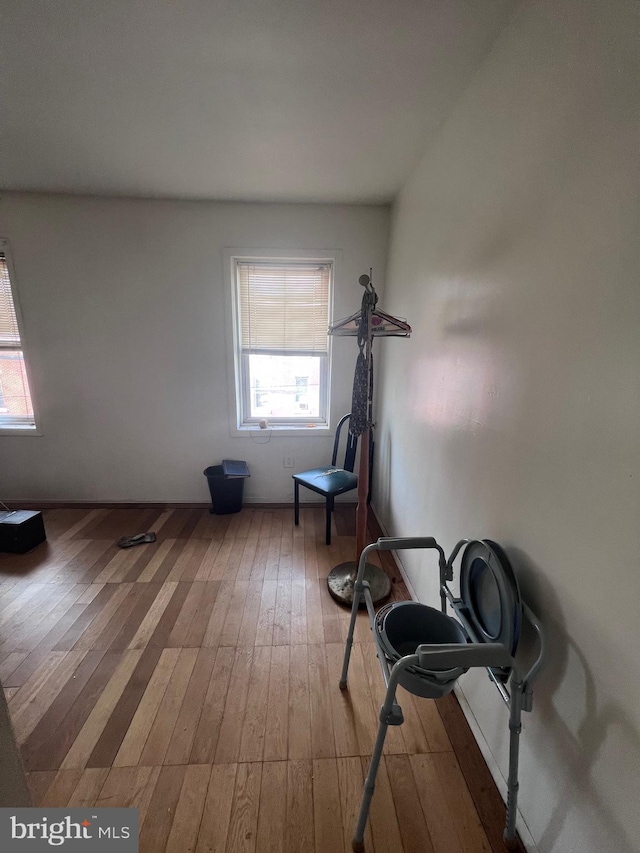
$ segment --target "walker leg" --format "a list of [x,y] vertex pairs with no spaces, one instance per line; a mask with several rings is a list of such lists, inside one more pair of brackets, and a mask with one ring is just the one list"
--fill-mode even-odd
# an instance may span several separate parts
[[352,604],[352,608],[348,633],[346,644],[342,670],[339,686],[341,690],[347,690],[347,676],[353,642],[354,631],[359,605],[362,587],[361,582],[357,579],[354,585],[354,596]]
[[517,681],[513,686],[510,705],[510,717],[509,721],[510,737],[509,770],[507,784],[507,798],[506,821],[503,839],[506,846],[511,849],[515,849],[517,845],[516,823],[518,790],[519,740],[521,729],[522,683]]
[[357,826],[352,841],[352,848],[355,853],[361,853],[364,849],[364,833],[375,788],[375,782],[389,723],[382,707],[380,718],[380,723],[377,736],[364,786]]
[[360,853],[364,848],[364,834],[371,802],[375,788],[375,782],[387,731],[389,725],[398,726],[404,722],[402,710],[395,700],[398,672],[394,666],[386,692],[384,703],[381,708],[379,718],[380,722],[368,772],[364,785],[358,821],[352,842],[352,848],[355,853]]

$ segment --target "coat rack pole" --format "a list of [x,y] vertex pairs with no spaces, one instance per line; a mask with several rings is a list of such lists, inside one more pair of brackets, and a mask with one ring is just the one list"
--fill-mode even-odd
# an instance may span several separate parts
[[367,333],[365,348],[365,354],[367,369],[367,400],[366,407],[368,427],[362,434],[360,438],[360,454],[358,476],[358,502],[356,514],[356,566],[367,541],[368,503],[370,483],[370,450],[371,430],[373,422],[373,357],[372,353],[373,341],[372,314],[373,304],[368,300],[365,320]]
[[370,430],[366,430],[361,436],[360,447],[360,454],[358,474],[358,502],[356,512],[356,564],[358,563],[367,541],[368,504],[369,478],[370,436]]

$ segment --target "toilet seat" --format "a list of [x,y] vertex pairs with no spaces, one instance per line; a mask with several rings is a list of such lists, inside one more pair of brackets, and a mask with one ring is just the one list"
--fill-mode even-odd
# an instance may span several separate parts
[[[462,555],[460,574],[460,599],[456,604],[461,616],[465,617],[479,642],[499,643],[507,647],[514,656],[519,641],[522,619],[522,603],[517,579],[506,555],[500,546],[491,540],[475,540],[468,543]],[[510,670],[492,669],[495,675],[507,678]]]

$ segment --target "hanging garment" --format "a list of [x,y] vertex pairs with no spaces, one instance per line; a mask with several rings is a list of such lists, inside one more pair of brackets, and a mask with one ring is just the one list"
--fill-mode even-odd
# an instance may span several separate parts
[[369,392],[372,386],[372,378],[363,348],[361,348],[357,358],[353,385],[351,411],[351,418],[349,430],[354,436],[360,436],[370,427],[369,418]]
[[356,362],[352,395],[351,417],[349,431],[355,436],[360,436],[371,427],[370,421],[371,405],[373,394],[373,368],[371,348],[369,345],[368,360],[366,349],[369,337],[369,324],[371,320],[371,313],[375,307],[378,298],[373,288],[367,288],[363,296],[361,308],[361,319],[358,329],[357,339],[359,350]]

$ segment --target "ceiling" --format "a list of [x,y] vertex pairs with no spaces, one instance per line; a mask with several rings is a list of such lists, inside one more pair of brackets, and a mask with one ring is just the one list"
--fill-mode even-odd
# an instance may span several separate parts
[[0,57],[0,186],[6,189],[94,194],[253,201],[386,202],[393,198],[486,54],[514,5],[508,0],[194,0],[1,0]]

